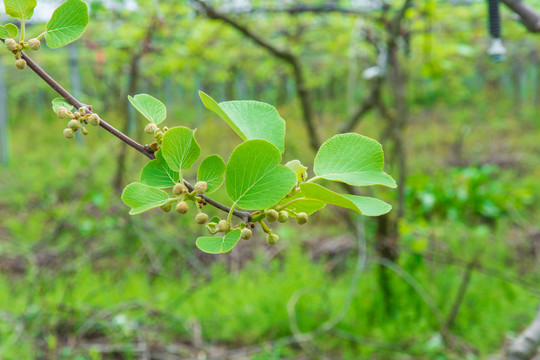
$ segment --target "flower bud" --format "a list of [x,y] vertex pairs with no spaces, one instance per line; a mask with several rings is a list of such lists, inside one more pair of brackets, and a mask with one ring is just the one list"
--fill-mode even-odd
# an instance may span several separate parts
[[158,129],[157,125],[154,123],[151,123],[147,124],[144,131],[148,134],[154,134]]
[[100,120],[98,115],[96,114],[91,114],[88,119],[88,122],[90,125],[97,126],[100,124]]
[[157,131],[155,134],[155,138],[158,142],[159,141],[163,139],[163,135],[164,135],[162,131]]
[[166,126],[164,126],[162,130],[164,133],[168,131],[168,127]]
[[296,219],[298,224],[301,225],[305,224],[306,223],[308,219],[308,215],[304,212],[300,213],[298,213]]
[[38,38],[33,38],[28,41],[28,45],[30,49],[35,51],[39,50],[41,45],[40,40],[36,39]]
[[207,190],[207,183],[204,181],[198,181],[194,186],[196,193],[201,195],[205,193]]
[[66,138],[70,139],[74,137],[74,133],[72,129],[68,128],[67,128],[63,130],[63,134]]
[[229,228],[229,222],[228,224],[227,220],[220,220],[218,224],[218,232],[226,232]]
[[173,193],[176,195],[180,195],[182,194],[184,189],[186,189],[187,190],[184,184],[182,183],[177,183],[173,188]]
[[202,225],[203,224],[205,224],[208,220],[208,215],[204,213],[198,213],[195,217],[195,222]]
[[250,229],[246,228],[243,228],[241,232],[241,238],[244,240],[249,240],[252,236],[252,231]]
[[69,114],[68,115],[68,111],[66,107],[61,106],[61,107],[58,108],[57,114],[58,118],[63,119],[63,118],[67,118]]
[[86,129],[88,128],[82,127],[81,129],[81,133],[85,136],[87,136],[89,133],[90,132]]
[[76,112],[73,114],[75,119],[79,119],[81,116],[80,112],[76,111],[78,112]]
[[80,122],[77,120],[73,119],[68,122],[67,126],[73,130],[73,131],[77,131],[81,126]]
[[185,214],[188,212],[189,208],[188,204],[184,201],[180,201],[176,206],[176,211],[181,214]]
[[5,40],[5,45],[8,51],[12,52],[13,51],[17,50],[17,44],[15,40],[10,38],[6,39]]
[[267,211],[266,212],[266,219],[270,222],[275,222],[278,218],[278,213],[276,210],[272,209],[271,209]]
[[172,208],[172,206],[171,202],[169,202],[161,206],[161,209],[165,212],[170,212]]
[[281,223],[286,223],[288,221],[289,217],[288,212],[283,210],[284,211],[280,211],[278,215],[278,221]]
[[269,245],[273,245],[277,244],[278,240],[279,240],[279,236],[275,234],[268,234],[267,238],[267,242]]
[[26,61],[23,59],[19,59],[15,61],[15,64],[18,69],[23,70],[26,66]]

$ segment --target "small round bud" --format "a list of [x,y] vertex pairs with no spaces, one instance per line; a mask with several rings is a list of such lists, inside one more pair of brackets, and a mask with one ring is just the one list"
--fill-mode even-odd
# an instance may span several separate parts
[[252,231],[250,229],[246,228],[243,228],[241,232],[241,238],[244,240],[249,240],[252,236]]
[[23,59],[19,59],[15,61],[15,64],[18,69],[23,70],[26,66],[26,61]]
[[81,133],[85,136],[87,136],[89,133],[90,132],[86,129],[88,128],[82,127],[81,129]]
[[16,42],[14,39],[8,38],[7,40],[6,38],[4,42],[7,49],[7,50],[11,52],[17,50],[18,47]]
[[220,220],[218,224],[218,232],[226,232],[229,228],[229,222],[228,224],[227,220]]
[[28,47],[32,50],[36,51],[39,50],[41,45],[40,40],[36,39],[38,38],[33,38],[28,41]]
[[91,125],[96,126],[98,126],[100,122],[99,116],[96,114],[91,114],[88,119],[88,123]]
[[180,201],[176,206],[176,211],[181,214],[185,214],[188,212],[189,208],[188,204],[184,201]]
[[73,130],[76,131],[80,128],[81,128],[81,125],[79,121],[74,119],[68,122],[67,126]]
[[205,193],[207,190],[207,183],[204,181],[198,181],[194,186],[196,193],[201,195]]
[[280,211],[278,215],[278,221],[281,223],[286,223],[288,221],[289,217],[288,212],[283,210],[284,211]]
[[155,133],[155,137],[157,141],[159,141],[163,139],[163,135],[164,135],[162,131],[158,131]]
[[276,210],[272,209],[271,209],[267,211],[266,212],[266,219],[270,222],[275,222],[278,218],[278,213]]
[[158,128],[156,124],[154,123],[151,123],[147,124],[144,131],[148,134],[154,134],[157,129],[158,131]]
[[63,119],[63,118],[67,118],[69,114],[67,108],[62,106],[58,108],[57,114],[58,118]]
[[161,206],[161,209],[165,212],[170,212],[172,208],[172,206],[171,202],[169,202]]
[[78,112],[76,112],[73,114],[75,119],[79,119],[81,116],[80,112],[76,111]]
[[63,130],[63,134],[66,138],[70,139],[74,137],[74,133],[72,129],[68,128],[67,128]]
[[306,213],[302,212],[303,213],[298,213],[296,219],[298,224],[301,225],[305,224],[306,223],[308,219],[308,215]]
[[162,130],[164,133],[168,131],[168,127],[166,126],[164,126]]
[[278,240],[279,240],[279,236],[275,234],[268,234],[267,238],[267,242],[269,245],[273,245],[277,244]]
[[202,225],[203,224],[205,224],[208,220],[208,215],[204,213],[198,213],[195,217],[195,222]]
[[184,184],[180,183],[177,183],[173,188],[173,193],[176,195],[180,195],[182,194],[184,189],[186,189],[187,190]]

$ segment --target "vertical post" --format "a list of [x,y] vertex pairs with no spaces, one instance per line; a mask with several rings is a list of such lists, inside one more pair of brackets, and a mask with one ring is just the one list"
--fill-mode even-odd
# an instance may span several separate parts
[[2,64],[0,62],[0,161],[2,165],[6,165],[9,159],[8,154],[8,132],[7,121],[8,117],[7,100],[7,91],[4,74],[4,69]]

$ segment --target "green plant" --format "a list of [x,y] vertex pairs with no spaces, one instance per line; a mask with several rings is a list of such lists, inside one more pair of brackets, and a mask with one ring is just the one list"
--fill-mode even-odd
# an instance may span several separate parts
[[[196,244],[202,251],[210,253],[226,253],[231,251],[241,237],[248,239],[252,235],[243,229],[252,229],[258,223],[267,235],[267,243],[275,244],[278,238],[263,220],[286,222],[291,217],[296,217],[298,224],[306,223],[309,215],[330,204],[350,209],[367,216],[377,216],[390,212],[390,205],[378,199],[350,194],[340,194],[316,182],[321,179],[355,186],[381,185],[396,188],[395,180],[383,171],[384,161],[382,147],[376,140],[354,133],[338,134],[322,144],[314,160],[314,177],[307,179],[307,168],[295,159],[282,166],[282,155],[285,150],[285,122],[273,106],[255,101],[229,101],[219,103],[203,92],[198,93],[204,105],[224,120],[244,141],[232,151],[227,163],[216,154],[202,160],[197,172],[197,183],[193,187],[186,179],[189,171],[200,157],[201,149],[195,138],[195,131],[183,126],[168,128],[158,126],[168,117],[165,105],[151,95],[141,94],[128,98],[130,102],[150,123],[143,131],[153,136],[153,141],[147,145],[139,144],[104,121],[92,111],[92,107],[81,103],[65,90],[21,50],[26,48],[39,49],[38,41],[44,36],[49,47],[54,48],[63,46],[80,38],[88,23],[88,7],[82,0],[68,0],[58,7],[47,24],[45,31],[29,42],[24,41],[24,21],[31,19],[36,0],[7,0],[5,4],[7,13],[21,20],[21,35],[18,43],[12,39],[16,26],[9,24],[1,28],[0,36],[4,39],[7,49],[14,54],[19,68],[29,67],[61,95],[52,102],[53,110],[59,118],[69,118],[68,126],[64,131],[65,138],[72,138],[77,130],[87,136],[86,124],[99,125],[152,160],[142,170],[139,182],[130,183],[123,191],[122,200],[131,207],[130,214],[135,215],[158,207],[168,213],[174,204],[178,213],[183,214],[189,212],[189,204],[193,204],[199,214],[209,204],[227,213],[226,220],[215,217],[207,221],[200,216],[195,222],[205,226],[211,235],[221,232],[223,236],[198,237]],[[223,184],[232,203],[229,207],[212,199],[208,195],[218,190]],[[233,216],[242,220],[234,225]],[[172,194],[162,190],[172,188]]]

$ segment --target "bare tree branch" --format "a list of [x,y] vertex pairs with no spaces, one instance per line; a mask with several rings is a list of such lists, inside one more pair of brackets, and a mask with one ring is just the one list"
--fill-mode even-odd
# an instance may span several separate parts
[[540,14],[533,8],[521,0],[501,0],[502,4],[503,3],[514,12],[520,16],[522,22],[525,26],[530,32],[540,32]]
[[540,307],[535,319],[523,333],[521,333],[519,337],[512,342],[507,351],[507,360],[529,360],[533,358],[537,352],[538,348],[540,345]]
[[296,91],[301,103],[304,123],[308,131],[310,144],[314,151],[317,151],[320,145],[320,142],[314,125],[312,105],[310,100],[311,96],[305,80],[299,58],[287,50],[281,49],[260,36],[247,27],[241,24],[229,16],[218,11],[210,5],[201,0],[190,0],[195,4],[202,9],[208,18],[213,19],[220,20],[231,26],[240,32],[245,36],[264,48],[275,56],[287,62],[291,65],[296,83]]

